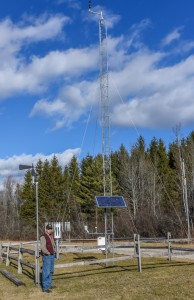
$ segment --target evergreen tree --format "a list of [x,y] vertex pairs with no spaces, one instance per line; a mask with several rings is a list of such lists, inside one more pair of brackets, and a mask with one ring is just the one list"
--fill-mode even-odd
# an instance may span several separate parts
[[74,156],[68,166],[68,169],[66,168],[64,175],[66,187],[66,194],[67,196],[65,204],[65,208],[64,213],[69,221],[71,221],[77,229],[81,227],[81,222],[80,209],[79,198],[80,182],[79,165],[76,157]]
[[35,229],[36,225],[36,204],[35,189],[33,184],[32,183],[32,177],[31,172],[30,170],[25,173],[25,180],[22,191],[21,190],[20,195],[23,200],[23,204],[21,208],[21,216],[24,220],[28,222],[29,226],[32,225]]
[[[95,166],[93,159],[91,155],[87,155],[87,157],[82,160],[81,167],[80,188],[79,195],[79,199],[81,207],[82,217],[87,220],[91,219],[92,215],[96,214],[95,213],[95,200],[94,198],[96,194],[96,189],[94,190],[95,186],[94,182],[95,180],[94,175],[97,179],[97,177],[100,172],[101,184],[102,182],[102,171],[101,167],[99,170],[94,170],[94,164]],[[98,173],[95,172],[97,171]],[[102,188],[102,183],[101,186]]]
[[60,215],[61,208],[64,201],[64,188],[63,175],[61,165],[60,167],[57,159],[56,156],[54,156],[51,161],[50,166],[50,176],[51,180],[50,185],[50,196],[49,194],[51,201],[52,217],[54,221],[59,220],[60,220],[61,216]]
[[169,161],[165,146],[163,141],[160,138],[158,146],[158,166],[157,166],[159,174],[161,177],[164,182],[166,177],[169,173]]
[[70,221],[70,210],[69,201],[71,189],[71,183],[69,173],[69,167],[67,164],[64,169],[63,175],[64,189],[64,203],[62,208],[63,210],[63,219],[66,221]]
[[158,153],[158,141],[155,137],[151,140],[150,145],[150,146],[148,150],[149,155],[150,159],[155,167],[156,165],[156,164]]
[[157,168],[159,176],[160,183],[162,186],[162,191],[161,204],[164,210],[164,212],[168,212],[170,209],[171,211],[174,206],[173,195],[173,172],[170,168],[169,156],[167,152],[163,141],[160,138],[158,148],[158,164]]
[[112,171],[113,177],[115,181],[115,184],[117,188],[115,188],[118,192],[115,194],[124,195],[125,195],[125,185],[124,185],[126,173],[126,169],[129,168],[130,164],[130,157],[128,152],[124,146],[125,145],[121,145],[119,149],[119,150],[112,154]]
[[45,160],[42,167],[41,175],[38,176],[38,188],[39,206],[40,224],[43,226],[44,223],[47,222],[52,221],[51,217],[52,215],[52,209],[51,209],[53,205],[52,200],[50,196],[51,188],[51,175],[50,164],[48,160]]

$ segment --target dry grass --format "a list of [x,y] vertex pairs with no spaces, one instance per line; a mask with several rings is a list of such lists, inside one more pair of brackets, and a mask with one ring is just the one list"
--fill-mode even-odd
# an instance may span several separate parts
[[[34,286],[33,280],[25,275],[18,275],[16,267],[12,265],[8,269],[27,284],[25,286],[17,287],[7,279],[0,275],[0,300],[52,299],[61,300],[61,299],[74,300],[104,300],[109,299],[113,300],[130,299],[134,300],[159,299],[192,299],[194,294],[194,261],[173,259],[170,264],[166,258],[144,258],[142,261],[142,273],[138,273],[137,268],[137,261],[133,259],[116,263],[115,266],[111,266],[107,268],[103,265],[84,266],[71,268],[57,269],[53,277],[53,284],[57,285],[57,289],[53,290],[51,294],[42,293],[41,289]],[[60,260],[55,263],[85,260],[98,259],[104,258],[101,254],[89,253],[68,253],[60,256]],[[0,268],[6,268],[4,264],[0,264]],[[25,257],[29,262],[32,258]],[[27,267],[26,270],[31,271]]]

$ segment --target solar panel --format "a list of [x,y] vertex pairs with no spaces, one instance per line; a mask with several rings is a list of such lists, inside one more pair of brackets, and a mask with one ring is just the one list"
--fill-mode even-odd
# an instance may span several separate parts
[[126,207],[126,204],[124,198],[121,196],[95,196],[96,202],[98,207],[101,208],[111,208],[122,207]]

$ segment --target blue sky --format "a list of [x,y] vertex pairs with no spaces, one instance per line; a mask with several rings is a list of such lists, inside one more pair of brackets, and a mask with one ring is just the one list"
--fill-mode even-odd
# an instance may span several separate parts
[[[63,167],[76,154],[80,159],[88,153],[93,154],[101,152],[101,129],[99,125],[100,108],[99,101],[99,59],[98,18],[88,13],[88,1],[70,0],[7,0],[0,3],[0,122],[1,126],[0,137],[1,142],[0,153],[0,183],[10,175],[16,178],[25,174],[18,170],[18,165],[36,163],[38,159],[49,159],[55,154]],[[175,138],[173,128],[181,123],[181,137],[186,136],[194,129],[194,17],[193,13],[194,5],[192,0],[140,0],[132,1],[92,0],[93,9],[97,11],[102,7],[108,30],[109,85],[111,127],[111,148],[116,151],[122,142],[129,150],[141,133],[148,144],[153,137],[162,138],[167,144]]]

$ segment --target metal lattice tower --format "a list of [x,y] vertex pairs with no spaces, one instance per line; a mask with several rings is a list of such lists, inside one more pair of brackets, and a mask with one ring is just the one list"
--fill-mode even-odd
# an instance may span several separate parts
[[102,10],[99,12],[94,12],[91,8],[91,0],[89,0],[89,12],[99,15],[99,31],[100,53],[100,91],[101,111],[101,115],[102,137],[102,148],[103,170],[103,180],[104,196],[112,195],[112,187],[111,164],[111,159],[110,138],[110,124],[109,101],[109,95],[108,90],[109,92],[108,77],[108,66],[107,43],[107,30],[104,18],[103,17]]

